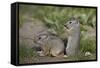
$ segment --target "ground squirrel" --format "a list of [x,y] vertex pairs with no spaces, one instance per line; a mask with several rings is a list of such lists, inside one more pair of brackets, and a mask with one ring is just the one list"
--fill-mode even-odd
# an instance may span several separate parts
[[64,55],[64,44],[62,40],[55,36],[50,34],[39,34],[37,37],[36,43],[37,42],[39,44],[42,49],[42,52],[40,53],[41,55],[39,56],[45,56],[49,55],[57,57],[60,57]]
[[74,17],[70,18],[68,22],[64,25],[66,29],[66,30],[68,33],[68,40],[67,44],[66,51],[67,56],[70,56],[77,55],[79,52],[80,38],[80,24],[78,19]]

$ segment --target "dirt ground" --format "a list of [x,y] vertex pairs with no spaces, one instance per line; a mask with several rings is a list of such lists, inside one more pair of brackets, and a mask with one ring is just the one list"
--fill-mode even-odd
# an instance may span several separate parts
[[35,58],[29,58],[31,59],[27,58],[23,61],[25,62],[20,62],[20,64],[33,63],[40,63],[53,62],[59,62],[72,61],[79,61],[88,60],[86,61],[91,60],[95,60],[96,58],[96,56],[94,55],[90,56],[86,56],[82,57],[84,56],[77,57],[73,56],[75,57],[49,57],[51,56],[39,57],[39,56]]

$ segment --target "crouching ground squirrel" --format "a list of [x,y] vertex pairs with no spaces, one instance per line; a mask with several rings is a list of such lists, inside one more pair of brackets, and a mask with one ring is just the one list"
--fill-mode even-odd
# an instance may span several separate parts
[[40,56],[45,56],[50,55],[48,56],[52,55],[50,56],[60,57],[64,56],[64,44],[62,40],[55,36],[50,34],[39,34],[37,37],[36,43],[38,43],[42,49],[40,53]]
[[68,40],[66,50],[67,57],[68,56],[78,55],[79,51],[80,43],[80,24],[78,19],[74,17],[73,17],[68,20],[70,21],[66,21],[68,22],[64,25],[66,30],[68,33]]

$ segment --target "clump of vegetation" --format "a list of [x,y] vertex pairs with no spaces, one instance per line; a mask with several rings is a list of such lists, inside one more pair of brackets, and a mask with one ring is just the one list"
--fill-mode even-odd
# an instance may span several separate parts
[[26,48],[28,47],[24,46],[24,44],[21,44],[19,47],[19,57],[20,63],[30,63],[34,60],[35,60],[38,55],[37,55],[36,51],[31,48]]
[[20,15],[19,13],[20,17],[20,24],[22,24],[22,22],[26,19],[22,19],[26,17],[25,16],[26,14],[28,18],[28,15],[32,15],[30,17],[34,19],[36,19],[40,20],[46,25],[50,28],[50,31],[55,32],[57,32],[55,33],[59,35],[62,34],[64,32],[63,29],[64,22],[65,24],[69,18],[73,16],[78,17],[80,21],[81,26],[82,24],[81,29],[84,30],[86,29],[82,27],[85,25],[86,25],[90,26],[94,28],[96,23],[96,17],[95,19],[96,15],[95,17],[96,13],[96,9],[92,8],[87,9],[89,8],[79,8],[75,7],[77,8],[73,7],[75,8],[69,7],[62,7],[54,6],[56,7],[48,6],[39,6],[33,5],[35,6],[31,5],[30,6],[24,5],[20,5],[19,9],[20,7],[20,13],[19,11]]
[[81,52],[87,52],[96,53],[96,39],[94,38],[88,38],[86,39],[81,39],[80,42],[81,48]]

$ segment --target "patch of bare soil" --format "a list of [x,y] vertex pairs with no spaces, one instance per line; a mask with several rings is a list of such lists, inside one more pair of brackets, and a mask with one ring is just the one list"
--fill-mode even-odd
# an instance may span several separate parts
[[20,62],[21,64],[32,63],[42,63],[55,62],[63,62],[67,61],[65,62],[70,61],[79,61],[88,60],[86,61],[91,60],[95,60],[96,58],[96,56],[94,55],[90,56],[86,56],[82,57],[84,56],[77,57],[73,56],[74,57],[49,57],[51,56],[40,57],[38,56],[34,58],[27,58],[23,61],[25,62]]

